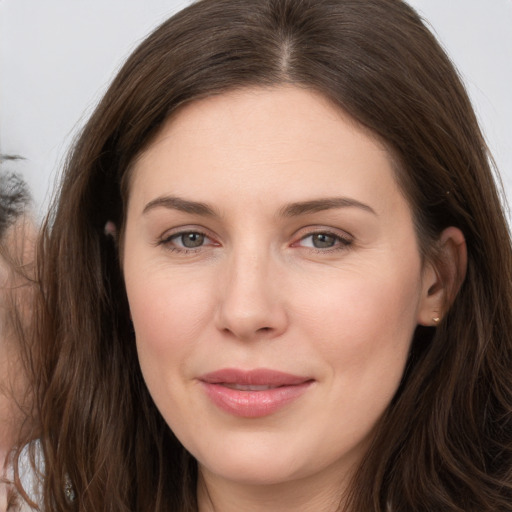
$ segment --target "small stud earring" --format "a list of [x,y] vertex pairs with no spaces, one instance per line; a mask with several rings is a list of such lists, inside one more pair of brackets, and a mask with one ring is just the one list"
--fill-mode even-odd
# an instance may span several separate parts
[[439,317],[433,317],[432,320],[434,323],[435,324],[437,325],[439,323],[440,319]]

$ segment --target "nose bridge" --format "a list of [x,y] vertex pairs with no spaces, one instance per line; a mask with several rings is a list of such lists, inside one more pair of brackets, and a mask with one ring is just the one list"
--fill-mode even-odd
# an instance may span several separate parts
[[227,262],[227,271],[221,284],[221,298],[219,302],[218,323],[220,329],[239,338],[248,339],[261,336],[275,336],[282,332],[286,324],[286,316],[281,299],[278,283],[278,266],[269,249],[265,244],[257,244],[249,242],[234,247]]

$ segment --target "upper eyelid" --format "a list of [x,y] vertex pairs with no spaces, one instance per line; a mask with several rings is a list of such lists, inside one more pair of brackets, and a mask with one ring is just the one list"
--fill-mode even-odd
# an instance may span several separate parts
[[[179,254],[184,254],[199,253],[212,247],[213,246],[218,246],[219,244],[203,230],[193,229],[183,230],[183,229],[168,234],[164,234],[156,240],[154,244],[157,248],[160,247],[167,251]],[[196,247],[186,247],[183,243],[176,242],[174,239],[190,233],[198,234],[205,237],[205,243],[202,244]]]
[[315,232],[310,232],[310,233],[300,237],[298,240],[303,240],[316,235],[325,235],[348,242],[353,240],[353,238],[348,236],[344,236],[330,231],[319,231]]
[[[301,248],[307,250],[313,250],[317,252],[327,253],[347,248],[355,243],[355,237],[345,230],[319,225],[314,226],[308,226],[300,229],[295,233],[294,238],[290,245],[291,248]],[[334,237],[337,239],[335,244],[331,247],[323,248],[316,248],[304,246],[301,246],[301,242],[309,238],[319,234],[323,234]]]
[[[315,248],[315,250],[319,250],[323,252],[328,251],[332,249],[339,248],[339,246],[347,247],[353,244],[353,239],[351,238],[341,236],[334,233],[326,232],[317,232],[315,233],[311,233],[301,237],[291,244],[292,248],[293,246],[297,247],[300,246],[300,243],[318,234],[324,234],[330,236],[334,238],[336,242],[332,247],[322,248]],[[305,248],[311,249],[311,247],[307,247]]]
[[349,232],[345,230],[340,228],[336,228],[329,226],[315,225],[310,226],[306,226],[297,230],[296,231],[294,236],[298,239],[302,239],[308,236],[316,234],[323,233],[333,235],[341,238],[353,240],[355,237]]
[[[154,240],[153,245],[157,247],[163,247],[173,245],[173,238],[189,233],[195,233],[203,235],[207,239],[215,245],[218,245],[216,238],[210,234],[209,230],[207,230],[201,227],[193,227],[182,226],[175,228],[171,228],[166,230]],[[206,244],[196,247],[198,248],[181,248],[178,244],[173,247],[179,251],[198,251],[212,244]]]
[[164,238],[164,240],[178,239],[179,238],[185,235],[190,234],[195,234],[203,236],[206,239],[211,239],[207,234],[201,231],[183,231],[168,235],[170,236]]
[[181,226],[173,228],[169,228],[164,231],[159,235],[158,239],[162,240],[163,239],[168,239],[181,234],[192,233],[196,233],[204,235],[210,238],[215,238],[211,233],[211,231],[201,226],[197,226],[191,225],[190,226],[184,225],[186,226]]

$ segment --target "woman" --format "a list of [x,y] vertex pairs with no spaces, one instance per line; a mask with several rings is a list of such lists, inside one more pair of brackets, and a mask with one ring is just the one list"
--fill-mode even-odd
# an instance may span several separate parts
[[57,204],[43,231],[39,274],[43,295],[38,313],[38,404],[41,421],[41,445],[45,459],[44,506],[46,510],[118,510],[221,511],[242,510],[389,511],[511,511],[511,254],[509,237],[484,142],[467,95],[447,57],[413,10],[399,0],[202,0],[175,15],[147,38],[127,61],[86,126],[69,157]]

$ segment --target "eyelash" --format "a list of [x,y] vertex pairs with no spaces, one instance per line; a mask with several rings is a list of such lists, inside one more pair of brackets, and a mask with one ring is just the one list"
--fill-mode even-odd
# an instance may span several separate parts
[[330,247],[326,247],[322,248],[312,246],[306,247],[306,248],[315,252],[316,253],[323,253],[321,254],[346,250],[353,243],[353,239],[347,235],[342,235],[338,233],[331,231],[323,229],[319,229],[318,231],[309,232],[303,236],[296,242],[292,243],[292,247],[300,246],[299,244],[304,241],[315,236],[323,235],[332,238],[334,245]]
[[[216,242],[204,232],[199,230],[190,229],[177,232],[164,237],[157,241],[156,245],[162,246],[170,252],[184,254],[196,253],[211,245],[218,246]],[[353,242],[352,238],[346,235],[344,236],[332,231],[319,229],[318,231],[311,231],[299,238],[299,240],[291,244],[291,247],[301,247],[322,254],[346,250]],[[203,243],[197,247],[191,248],[176,246],[174,240],[182,238],[187,235],[193,235],[203,237],[205,241],[209,241],[209,244]],[[333,239],[333,246],[323,248],[311,246],[301,246],[300,244],[309,238],[322,235]]]
[[190,229],[174,233],[161,239],[157,243],[157,245],[162,246],[170,252],[185,254],[196,253],[205,247],[204,243],[194,248],[181,247],[174,245],[173,239],[174,240],[182,238],[187,235],[195,235],[199,236],[204,237],[205,240],[209,240],[214,245],[218,245],[205,233],[199,230]]

